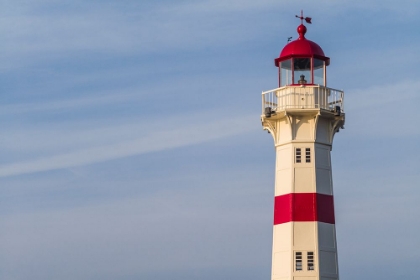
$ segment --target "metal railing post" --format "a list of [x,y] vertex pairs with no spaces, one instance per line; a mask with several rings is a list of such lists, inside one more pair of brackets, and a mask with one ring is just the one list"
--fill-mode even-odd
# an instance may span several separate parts
[[342,112],[344,112],[344,91],[333,89],[318,85],[310,85],[308,86],[290,86],[282,87],[268,91],[262,92],[262,113],[265,114],[265,108],[270,107],[274,111],[292,108],[299,109],[309,109],[314,108],[328,110],[333,110],[336,106],[340,106]]

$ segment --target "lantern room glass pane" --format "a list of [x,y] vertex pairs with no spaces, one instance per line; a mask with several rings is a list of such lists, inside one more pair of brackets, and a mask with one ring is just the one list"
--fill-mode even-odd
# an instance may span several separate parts
[[291,59],[287,60],[286,60],[280,63],[280,87],[292,84],[292,74]]
[[294,65],[294,84],[312,84],[311,65],[311,59],[309,58],[295,58],[293,59]]
[[325,62],[323,61],[318,59],[314,59],[314,84],[325,86],[325,79],[324,75],[325,71],[324,70],[325,66]]

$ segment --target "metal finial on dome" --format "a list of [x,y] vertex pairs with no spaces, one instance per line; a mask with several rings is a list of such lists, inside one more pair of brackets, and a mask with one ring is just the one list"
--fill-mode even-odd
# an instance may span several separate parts
[[296,17],[300,19],[301,21],[301,25],[298,26],[297,31],[299,35],[299,39],[303,39],[305,38],[304,36],[307,30],[307,29],[303,24],[303,20],[308,23],[311,24],[311,17],[304,17],[303,14],[303,10],[301,10],[301,16],[296,15]]
[[330,64],[330,58],[326,57],[322,49],[319,45],[312,41],[305,38],[305,34],[307,30],[306,26],[303,23],[304,19],[307,23],[311,23],[311,17],[304,17],[302,10],[301,16],[295,16],[300,19],[302,23],[298,27],[297,30],[300,36],[296,40],[292,41],[288,41],[286,45],[281,51],[279,57],[274,60],[277,67],[279,67],[280,63],[289,59],[300,58],[315,58],[319,60],[324,61],[327,66]]
[[299,40],[304,39],[305,39],[304,35],[306,34],[307,30],[306,26],[305,26],[302,24],[298,26],[297,31],[299,35]]
[[303,10],[301,10],[301,16],[296,15],[297,18],[301,19],[301,24],[303,24],[303,20],[305,20],[306,23],[311,24],[311,22],[312,18],[310,17],[304,17],[303,14]]

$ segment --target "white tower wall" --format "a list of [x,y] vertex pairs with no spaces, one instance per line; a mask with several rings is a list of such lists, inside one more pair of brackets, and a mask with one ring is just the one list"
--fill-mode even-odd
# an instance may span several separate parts
[[[270,116],[262,115],[263,128],[269,131],[274,139],[276,154],[275,183],[275,196],[272,261],[272,280],[338,280],[338,268],[334,210],[330,151],[332,147],[333,136],[344,123],[344,114],[338,114],[331,110],[319,108],[275,108]],[[319,89],[313,90],[309,87],[294,87],[300,90],[304,89],[307,95],[316,100]],[[294,98],[290,103],[284,107],[293,107]],[[285,87],[288,92],[293,91],[293,87]],[[271,106],[277,105],[271,101],[267,103]],[[281,94],[279,88],[276,97]]]

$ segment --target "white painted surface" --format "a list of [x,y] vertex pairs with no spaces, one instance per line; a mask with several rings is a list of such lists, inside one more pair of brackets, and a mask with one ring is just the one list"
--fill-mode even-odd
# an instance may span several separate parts
[[321,251],[319,252],[320,266],[320,273],[323,274],[333,274],[333,275],[337,274],[338,270],[337,263],[337,255],[335,252],[327,251]]
[[319,248],[322,250],[336,250],[336,240],[335,225],[330,224],[321,222],[318,222],[318,226],[319,244]]
[[293,191],[293,169],[290,168],[286,169],[280,170],[276,172],[276,179],[275,196],[278,196],[290,193],[294,192]]
[[293,153],[292,149],[293,147],[292,145],[288,145],[286,146],[282,146],[278,148],[277,147],[276,160],[276,170],[280,170],[288,168],[291,168],[291,164],[293,163]]
[[330,151],[330,147],[328,146],[316,144],[315,147],[315,156],[316,154],[315,160],[317,168],[331,169]]
[[317,126],[316,137],[316,141],[319,143],[323,143],[327,144],[329,143],[330,135],[330,128],[329,130],[330,123],[329,121],[321,118],[321,119],[318,120]]
[[[344,125],[344,115],[336,116],[332,110],[336,104],[343,108],[342,99],[345,93],[322,87],[307,87],[286,87],[263,93],[263,109],[269,106],[276,110],[271,117],[261,116],[264,129],[269,130],[273,137],[276,150],[275,195],[278,196],[293,193],[316,193],[332,195],[331,159],[330,154],[333,136],[337,129]],[[273,226],[273,251],[272,280],[329,280],[333,279],[338,280],[338,274],[335,229],[335,225],[317,222],[291,222]],[[295,252],[302,252],[302,271],[295,271]],[[314,252],[314,270],[308,270],[307,252]],[[297,164],[295,150],[301,148],[301,162]],[[310,148],[310,162],[306,163],[305,148]]]
[[292,249],[293,235],[293,223],[285,223],[283,224],[275,225],[273,228],[273,252],[287,251],[291,251]]
[[316,180],[317,192],[323,194],[331,195],[333,194],[332,189],[331,174],[331,170],[319,168],[316,168]]
[[317,239],[316,228],[317,222],[293,222],[293,245],[294,245],[293,249],[296,251],[315,251],[317,248]]
[[273,276],[276,277],[290,277],[291,275],[291,271],[290,267],[292,266],[291,259],[291,252],[289,251],[283,251],[281,252],[277,252],[273,254]]
[[303,167],[301,168],[295,168],[294,177],[294,188],[295,186],[294,192],[297,193],[312,193],[316,192],[314,181],[314,172],[313,168],[309,167]]
[[294,120],[294,135],[295,135],[294,139],[296,140],[311,141],[312,139],[313,131],[312,126],[313,120],[307,117],[298,117],[300,116],[293,118]]
[[262,114],[264,114],[264,109],[268,106],[277,110],[281,110],[293,108],[300,109],[308,109],[312,108],[321,109],[333,109],[333,106],[339,105],[344,110],[343,98],[344,100],[344,92],[342,91],[322,86],[311,86],[309,85],[305,86],[286,86],[264,92],[262,94],[263,103]]

